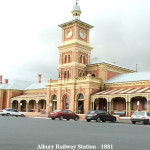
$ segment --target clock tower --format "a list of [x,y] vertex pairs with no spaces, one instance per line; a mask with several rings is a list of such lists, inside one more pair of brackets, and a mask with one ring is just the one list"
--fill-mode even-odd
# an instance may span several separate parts
[[76,4],[73,8],[72,13],[73,17],[72,21],[67,22],[59,25],[62,29],[62,40],[58,48],[59,48],[59,78],[62,79],[67,79],[79,77],[87,75],[86,74],[86,65],[90,63],[90,59],[92,47],[90,46],[89,39],[89,33],[91,28],[93,28],[94,27],[80,20],[81,9],[80,8],[77,2]]

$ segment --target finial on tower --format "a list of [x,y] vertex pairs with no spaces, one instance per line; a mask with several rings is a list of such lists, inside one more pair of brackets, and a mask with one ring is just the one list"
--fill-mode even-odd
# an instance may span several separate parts
[[76,5],[77,5],[79,0],[76,0]]
[[81,11],[79,6],[78,3],[79,0],[76,0],[76,6],[75,4],[72,11],[73,17],[73,21],[75,19],[79,19],[80,21],[80,17]]

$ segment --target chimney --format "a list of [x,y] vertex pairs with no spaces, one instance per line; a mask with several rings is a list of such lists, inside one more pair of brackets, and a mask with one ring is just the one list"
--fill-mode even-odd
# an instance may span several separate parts
[[41,76],[43,75],[39,74],[38,75],[38,83],[41,83]]
[[5,79],[4,82],[6,84],[8,84],[8,79]]
[[2,75],[0,75],[0,84],[2,84]]

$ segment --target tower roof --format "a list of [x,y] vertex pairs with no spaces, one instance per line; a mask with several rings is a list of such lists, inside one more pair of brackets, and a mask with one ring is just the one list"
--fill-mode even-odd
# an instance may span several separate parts
[[67,27],[69,25],[78,24],[83,25],[88,29],[94,28],[93,27],[93,26],[86,23],[78,19],[74,19],[74,20],[58,25],[58,26],[62,28],[65,27]]
[[76,4],[77,5],[74,5],[72,12],[74,11],[78,11],[81,12],[80,6]]
[[81,10],[79,5],[78,4],[76,0],[76,5],[74,5],[72,12],[73,16],[73,20],[76,19],[80,19]]
[[80,6],[79,6],[77,1],[78,1],[80,0],[76,0],[76,4],[74,6],[72,11],[71,11],[73,15],[73,20],[71,21],[69,21],[65,23],[58,25],[58,26],[62,28],[67,27],[69,26],[67,25],[71,25],[78,24],[84,26],[84,28],[89,29],[93,28],[93,26],[86,23],[80,20],[80,16],[81,12]]

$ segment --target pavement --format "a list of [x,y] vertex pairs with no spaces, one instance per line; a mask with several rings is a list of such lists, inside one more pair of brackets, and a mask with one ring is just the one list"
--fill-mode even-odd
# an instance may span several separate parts
[[[45,114],[41,114],[41,119],[37,119],[30,117],[10,117],[4,116],[0,117],[0,122],[1,126],[0,131],[0,150],[35,150],[39,149],[62,150],[108,150],[149,150],[149,137],[150,133],[149,126],[141,124],[134,125],[123,123],[108,123],[110,122],[102,123],[95,123],[93,120],[90,124],[85,121],[72,121],[74,120],[68,121],[59,121],[58,119],[54,121],[47,118]],[[118,121],[127,121],[130,119],[122,118]],[[72,149],[71,146],[77,147]],[[49,149],[53,146],[54,148]]]

